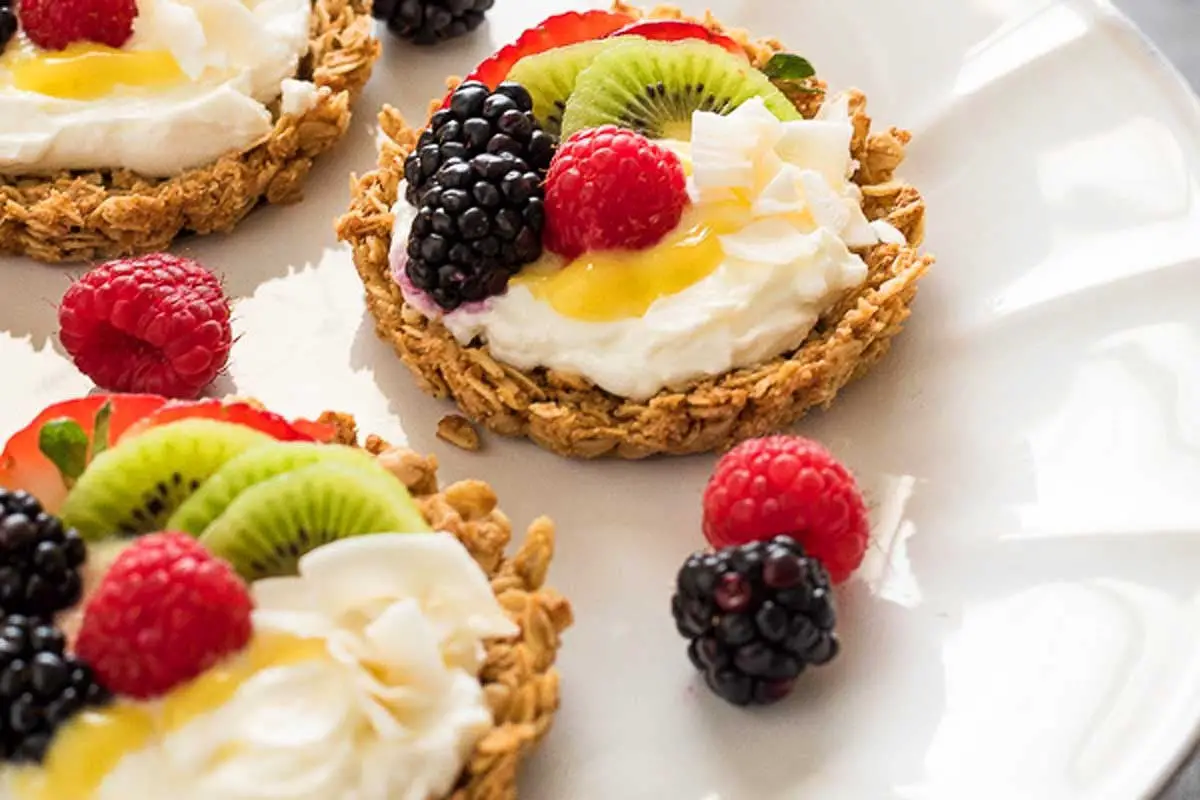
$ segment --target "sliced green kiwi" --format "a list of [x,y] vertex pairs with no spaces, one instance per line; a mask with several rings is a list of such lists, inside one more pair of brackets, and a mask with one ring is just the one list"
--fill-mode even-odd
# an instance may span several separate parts
[[227,462],[178,507],[166,523],[166,529],[186,532],[199,536],[243,492],[252,486],[284,473],[322,462],[337,463],[366,470],[381,470],[368,452],[352,447],[304,442],[277,442],[250,450]]
[[403,484],[380,467],[379,474],[343,463],[322,462],[274,476],[243,491],[203,533],[199,540],[216,555],[228,561],[247,581],[294,573],[300,557],[319,546],[356,535],[391,532],[418,532],[430,529]]
[[245,451],[274,441],[270,436],[245,426],[208,419],[187,419],[150,429],[97,456],[72,488],[61,510],[62,519],[68,526],[76,528],[85,539],[94,540],[115,536],[131,536],[163,529],[164,524],[177,507],[224,464]]
[[640,131],[651,138],[690,140],[692,114],[698,110],[727,114],[752,97],[761,97],[769,110],[782,120],[796,120],[802,117],[789,100],[767,78],[744,59],[712,44],[693,40],[673,42],[620,37],[611,47],[605,48],[579,76],[565,109],[561,131],[563,137],[584,129],[613,124]]
[[574,90],[578,76],[592,63],[599,53],[619,43],[618,39],[610,39],[584,42],[555,49],[523,58],[514,65],[507,79],[522,84],[529,92],[533,100],[533,110],[535,117],[545,130],[556,135],[560,132],[567,100]]

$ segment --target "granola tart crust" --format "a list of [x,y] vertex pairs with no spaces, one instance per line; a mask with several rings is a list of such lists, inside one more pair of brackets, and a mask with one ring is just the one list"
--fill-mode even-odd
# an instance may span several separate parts
[[436,458],[393,446],[373,435],[360,442],[353,416],[329,411],[319,419],[337,428],[336,443],[364,447],[407,486],[428,523],[436,530],[448,532],[460,540],[488,576],[493,591],[504,610],[521,630],[515,638],[490,640],[480,678],[493,718],[493,728],[476,744],[451,795],[446,800],[517,800],[517,769],[550,728],[560,702],[559,676],[554,667],[563,632],[574,622],[570,602],[544,584],[554,551],[555,533],[552,521],[541,517],[531,524],[519,549],[512,556],[505,555],[513,533],[510,521],[497,506],[497,497],[488,483],[467,479],[439,489]]
[[[482,343],[460,344],[444,326],[407,305],[390,272],[392,213],[405,157],[420,135],[390,106],[379,114],[383,137],[377,169],[351,181],[351,208],[337,223],[339,237],[350,244],[379,337],[391,343],[425,392],[439,398],[452,397],[467,416],[500,435],[528,438],[559,455],[581,458],[616,457],[635,460],[656,455],[682,455],[727,449],[739,441],[783,429],[817,407],[828,407],[845,385],[862,376],[885,355],[910,314],[918,284],[935,260],[917,251],[924,234],[925,204],[918,190],[894,177],[911,136],[899,128],[872,133],[863,93],[850,92],[854,131],[852,153],[861,166],[854,179],[862,190],[867,218],[887,220],[905,235],[908,245],[881,244],[862,254],[868,266],[868,279],[826,313],[800,349],[752,367],[737,369],[678,390],[665,390],[643,402],[610,394],[580,376],[547,369],[521,371],[494,358]],[[727,29],[709,13],[700,22],[739,41],[757,66],[783,48],[775,39],[751,40],[745,31]],[[613,8],[644,18],[689,19],[677,7],[661,6],[645,12],[617,0]],[[815,115],[822,101],[821,92],[801,91],[788,94],[805,116]],[[811,89],[824,90],[820,81],[813,81]]]
[[150,179],[128,171],[61,172],[50,176],[0,176],[0,252],[25,255],[44,262],[75,262],[115,258],[166,249],[181,233],[207,234],[230,231],[260,203],[291,204],[302,199],[303,185],[316,157],[336,144],[349,128],[350,106],[370,77],[381,46],[372,34],[371,0],[313,0],[309,48],[298,77],[314,81],[321,93],[312,107],[300,116],[278,115],[269,137],[243,153],[230,153],[215,162],[168,179]]

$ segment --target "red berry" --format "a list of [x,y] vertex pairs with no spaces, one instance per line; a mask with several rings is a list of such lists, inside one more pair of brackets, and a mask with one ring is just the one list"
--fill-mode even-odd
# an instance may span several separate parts
[[[619,12],[595,10],[584,12],[566,12],[549,17],[538,25],[523,32],[515,42],[506,46],[484,61],[465,80],[478,80],[493,89],[506,78],[516,62],[525,57],[568,45],[602,38],[634,21],[630,15]],[[448,106],[449,95],[445,101]]]
[[[844,581],[861,565],[869,539],[869,521],[863,498],[853,476],[821,444],[799,437],[782,435],[746,441],[729,452],[720,460],[704,494],[704,535],[716,549],[787,535],[799,541],[810,555],[821,561],[836,584]],[[771,566],[771,580],[783,585],[791,579],[785,564]]]
[[137,0],[20,0],[18,12],[21,27],[30,40],[40,48],[48,50],[61,50],[76,42],[91,42],[119,48],[126,44],[133,34],[134,21],[138,15]]
[[686,180],[680,160],[673,152],[651,141],[640,133],[609,125],[577,132],[563,143],[550,166],[546,182],[546,245],[553,251],[572,259],[588,251],[616,249],[642,249],[654,245],[677,226],[687,203]]
[[187,534],[170,532],[150,535],[138,539],[118,556],[87,602],[76,645],[76,654],[91,666],[101,684],[116,694],[141,699],[156,697],[197,676],[227,656],[244,648],[250,639],[252,601],[244,583],[227,563],[211,555],[200,543]]
[[681,20],[661,19],[657,20],[640,20],[613,32],[609,37],[626,36],[636,36],[651,40],[667,41],[694,40],[705,41],[723,48],[736,55],[747,57],[746,49],[732,38],[712,30],[698,23]]
[[158,254],[109,262],[90,271],[68,289],[59,308],[60,339],[78,368],[103,389],[119,392],[144,392],[185,399],[195,398],[224,368],[232,342],[229,306],[218,279],[194,261],[166,254]]
[[107,446],[114,443],[140,419],[157,410],[167,402],[166,398],[152,395],[117,395],[97,394],[51,405],[9,439],[0,453],[0,486],[15,490],[25,490],[38,499],[48,513],[55,514],[67,496],[67,488],[57,467],[41,452],[39,441],[42,429],[47,423],[68,419],[77,422],[91,443],[94,437],[97,414],[105,404],[110,405]]
[[330,442],[337,433],[333,426],[300,420],[291,422],[276,413],[257,408],[247,403],[213,399],[209,398],[197,401],[172,401],[148,415],[125,431],[123,437],[134,437],[150,429],[184,419],[205,418],[234,423],[263,432],[280,441],[313,441]]

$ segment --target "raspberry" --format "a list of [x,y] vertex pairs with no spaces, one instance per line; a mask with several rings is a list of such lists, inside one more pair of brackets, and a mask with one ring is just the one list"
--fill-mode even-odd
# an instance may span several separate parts
[[704,534],[714,548],[766,540],[781,534],[797,539],[809,553],[823,563],[835,583],[844,582],[862,562],[869,538],[869,523],[864,501],[852,475],[820,444],[798,437],[781,435],[747,441],[727,453],[718,464],[704,494]]
[[77,654],[92,667],[101,684],[114,693],[140,699],[156,697],[204,672],[224,657],[245,647],[251,635],[252,601],[244,584],[228,564],[210,554],[201,544],[185,533],[169,532],[145,536],[135,541],[118,556],[86,604],[76,647]]
[[165,254],[156,254],[101,264],[74,283],[64,295],[59,309],[60,339],[78,368],[103,389],[116,392],[142,392],[186,399],[195,398],[220,372],[226,363],[232,340],[229,305],[217,278],[194,261]]
[[61,50],[76,42],[92,42],[120,49],[132,37],[135,18],[139,15],[136,0],[20,0],[18,15],[23,31],[34,44],[46,50]]
[[687,201],[685,176],[679,158],[672,152],[652,142],[639,133],[609,125],[576,133],[562,144],[549,170],[546,185],[546,245],[567,258],[575,258],[587,251],[614,249],[644,249],[658,242],[678,224]]
[[689,657],[714,692],[734,705],[771,704],[789,695],[801,673],[809,666],[824,666],[836,657],[841,647],[834,631],[836,617],[827,573],[818,561],[807,556],[802,546],[789,536],[779,536],[769,542],[758,542],[690,556],[678,573],[676,591],[672,599],[672,611],[679,633],[689,640]]

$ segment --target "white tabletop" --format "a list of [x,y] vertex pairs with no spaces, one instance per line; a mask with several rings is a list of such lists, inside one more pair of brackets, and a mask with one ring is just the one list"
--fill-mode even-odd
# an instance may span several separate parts
[[1143,30],[1189,79],[1195,87],[1200,88],[1200,48],[1195,45],[1200,39],[1200,0],[1115,0],[1115,4],[1138,23]]
[[[1114,0],[1116,5],[1133,19],[1196,88],[1200,91],[1200,48],[1195,45],[1200,39],[1200,0]],[[1159,800],[1194,800],[1200,797],[1200,750],[1199,748]]]

